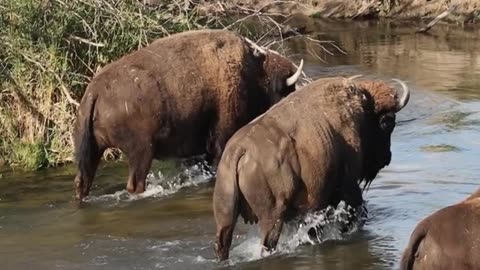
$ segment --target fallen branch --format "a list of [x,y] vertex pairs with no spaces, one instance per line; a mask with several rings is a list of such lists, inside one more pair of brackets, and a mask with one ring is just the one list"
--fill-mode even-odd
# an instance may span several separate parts
[[[283,56],[283,55],[276,51],[266,47],[262,46],[259,45],[247,38],[244,39],[250,44],[250,45],[253,48],[260,51],[261,52],[265,52],[267,51],[277,55]],[[313,80],[309,77],[306,74],[302,69],[302,73],[303,79],[304,80],[308,83],[312,82]],[[294,63],[292,61],[292,65],[296,68],[298,68],[298,66]]]
[[372,1],[365,5],[361,8],[360,9],[352,18],[352,19],[356,19],[355,18],[361,15],[377,2],[377,0],[372,0]]
[[457,8],[457,5],[453,5],[455,6],[452,6],[442,13],[435,18],[426,26],[417,30],[416,33],[425,33],[429,30],[436,24],[441,20],[446,17],[453,11]]

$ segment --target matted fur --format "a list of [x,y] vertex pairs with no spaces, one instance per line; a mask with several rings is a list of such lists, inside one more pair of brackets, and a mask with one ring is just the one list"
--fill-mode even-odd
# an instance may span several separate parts
[[383,111],[394,111],[397,105],[398,98],[397,93],[392,86],[382,81],[358,81],[358,86],[362,88],[367,90],[374,99],[375,101],[375,113],[379,113]]

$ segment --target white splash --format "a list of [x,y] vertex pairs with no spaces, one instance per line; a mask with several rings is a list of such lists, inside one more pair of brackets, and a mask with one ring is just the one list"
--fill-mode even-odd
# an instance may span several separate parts
[[147,175],[146,182],[146,191],[140,194],[130,194],[126,189],[118,191],[112,194],[105,194],[98,196],[89,196],[84,200],[88,202],[127,202],[150,197],[157,198],[167,196],[176,193],[182,188],[196,186],[200,184],[209,182],[214,175],[205,163],[206,162],[199,162],[189,167],[187,167],[175,176],[171,178],[168,178],[159,171],[157,173],[151,172]]
[[[228,264],[231,265],[242,262],[258,260],[270,256],[277,254],[285,254],[294,252],[297,247],[306,244],[315,244],[322,243],[329,240],[341,240],[352,233],[356,232],[363,224],[366,218],[365,206],[361,206],[358,210],[355,210],[341,201],[336,208],[330,206],[322,210],[305,215],[285,224],[282,231],[276,251],[268,255],[262,248],[258,225],[253,225],[249,230],[245,240],[231,250]],[[311,232],[315,232],[316,237],[310,236]]]

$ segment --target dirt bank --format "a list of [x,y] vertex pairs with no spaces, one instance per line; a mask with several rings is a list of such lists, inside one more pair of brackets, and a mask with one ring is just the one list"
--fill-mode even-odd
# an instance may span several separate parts
[[428,20],[434,18],[452,6],[456,7],[454,11],[443,20],[445,21],[459,23],[474,23],[480,21],[480,0],[302,0],[290,1],[268,0],[232,0],[221,3],[217,1],[205,1],[204,6],[204,10],[208,12],[217,12],[236,11],[242,13],[250,13],[254,10],[263,12],[276,13],[284,15],[290,15],[294,13],[301,13],[308,16],[343,19],[389,18],[394,19],[419,19]]

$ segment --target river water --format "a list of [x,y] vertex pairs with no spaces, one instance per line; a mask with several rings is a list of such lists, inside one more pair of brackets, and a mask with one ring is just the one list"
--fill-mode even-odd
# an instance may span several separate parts
[[[290,53],[306,59],[306,73],[312,77],[363,74],[370,78],[388,79],[395,77],[406,81],[413,91],[410,103],[397,117],[398,123],[392,138],[393,159],[390,166],[382,170],[364,196],[367,201],[368,217],[365,224],[345,235],[338,235],[334,226],[321,244],[310,244],[305,239],[305,232],[291,224],[282,234],[279,252],[264,258],[259,257],[259,240],[256,226],[247,226],[240,220],[235,232],[231,261],[221,264],[215,262],[212,246],[215,231],[211,203],[213,186],[210,177],[202,174],[197,165],[187,167],[178,165],[175,161],[156,162],[149,177],[149,187],[143,196],[129,196],[125,190],[127,170],[125,163],[104,164],[98,172],[92,195],[84,207],[78,208],[73,202],[73,179],[75,171],[73,166],[30,173],[3,171],[0,181],[0,269],[217,269],[229,266],[235,269],[394,269],[416,223],[426,215],[440,208],[459,201],[475,190],[480,182],[480,168],[476,159],[480,153],[480,38],[479,31],[449,26],[436,26],[429,35],[414,35],[415,26],[372,22],[343,23],[339,22],[309,21],[308,26],[320,40],[334,40],[347,54],[336,52],[332,55],[321,51],[311,43],[294,42]],[[313,50],[323,57],[322,61],[306,54]],[[319,220],[320,216],[311,216],[307,223]]]

